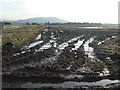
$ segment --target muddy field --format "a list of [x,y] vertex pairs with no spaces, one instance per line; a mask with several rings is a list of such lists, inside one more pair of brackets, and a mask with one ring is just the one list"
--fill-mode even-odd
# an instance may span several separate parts
[[[115,89],[119,88],[120,84],[120,77],[119,73],[120,69],[119,64],[119,59],[120,55],[118,50],[112,50],[108,48],[105,48],[108,44],[115,40],[115,39],[118,40],[118,30],[111,30],[95,28],[94,29],[90,28],[86,28],[82,29],[78,28],[66,28],[62,27],[62,28],[53,27],[49,27],[40,32],[37,37],[32,40],[29,44],[21,46],[20,48],[14,48],[14,46],[10,42],[3,46],[3,63],[2,61],[3,67],[3,88],[33,88],[50,89],[55,88],[60,89],[64,88],[69,89],[81,89],[85,90],[104,89],[102,88],[111,89]],[[115,43],[118,44],[117,40]]]

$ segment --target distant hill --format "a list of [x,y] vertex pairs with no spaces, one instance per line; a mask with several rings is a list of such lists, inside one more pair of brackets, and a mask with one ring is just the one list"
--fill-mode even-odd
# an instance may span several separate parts
[[27,23],[25,22],[34,23],[49,23],[47,22],[52,23],[66,23],[68,22],[64,20],[56,17],[39,17],[35,18],[29,18],[27,19],[14,21],[14,22],[21,23]]

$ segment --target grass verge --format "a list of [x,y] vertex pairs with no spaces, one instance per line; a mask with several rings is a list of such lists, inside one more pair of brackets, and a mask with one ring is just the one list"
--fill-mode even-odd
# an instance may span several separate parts
[[43,25],[26,25],[28,26],[23,26],[22,28],[22,26],[18,28],[8,28],[3,30],[2,33],[2,45],[3,45],[8,42],[11,42],[15,47],[19,47],[19,46],[29,42],[31,40],[36,37],[38,33],[44,29],[46,27]]

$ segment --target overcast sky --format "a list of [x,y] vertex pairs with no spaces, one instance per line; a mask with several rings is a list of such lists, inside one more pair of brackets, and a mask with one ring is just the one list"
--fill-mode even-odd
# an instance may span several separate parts
[[0,19],[7,19],[12,20],[23,19],[35,17],[58,17],[65,20],[69,21],[86,22],[92,22],[109,23],[118,23],[118,3],[120,0],[0,0]]

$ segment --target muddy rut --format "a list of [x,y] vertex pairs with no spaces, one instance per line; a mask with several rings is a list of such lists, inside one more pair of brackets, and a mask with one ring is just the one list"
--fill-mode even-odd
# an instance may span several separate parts
[[[59,29],[52,28],[50,29],[46,28],[40,33],[39,33],[37,37],[28,44],[18,49],[13,48],[15,47],[6,46],[3,51],[3,88],[7,87],[8,88],[16,87],[27,88],[31,86],[31,88],[51,87],[54,88],[80,88],[80,87],[84,88],[88,88],[94,86],[95,88],[102,87],[106,87],[119,86],[118,71],[113,70],[112,66],[116,66],[117,60],[113,60],[112,56],[117,53],[111,52],[108,51],[110,50],[104,50],[104,44],[109,41],[117,37],[118,31],[116,30],[94,30],[90,29],[86,30],[75,30],[69,29],[71,30]],[[7,53],[8,51],[12,53],[8,54]],[[10,82],[7,81],[10,80]],[[13,49],[8,49],[11,48]],[[100,84],[103,83],[102,85]]]

